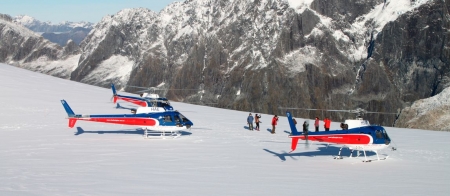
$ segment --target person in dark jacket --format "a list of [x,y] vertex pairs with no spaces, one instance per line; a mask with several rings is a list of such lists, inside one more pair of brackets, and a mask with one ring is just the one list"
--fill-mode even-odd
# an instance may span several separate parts
[[259,130],[259,125],[261,116],[257,114],[255,114],[255,121],[256,127],[255,128],[258,132]]
[[342,123],[341,122],[340,128],[341,126],[342,130],[348,130],[348,124]]
[[305,120],[303,124],[303,131],[304,133],[308,132],[309,127],[309,123]]

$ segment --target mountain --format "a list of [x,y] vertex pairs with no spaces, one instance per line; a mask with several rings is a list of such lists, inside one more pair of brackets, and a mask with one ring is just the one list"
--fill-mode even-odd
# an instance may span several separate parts
[[42,36],[50,41],[58,44],[61,46],[65,46],[69,40],[73,40],[78,46],[81,42],[93,28],[94,24],[89,22],[73,22],[65,21],[58,24],[53,24],[50,22],[42,22],[32,17],[25,15],[20,15],[13,18],[14,22],[18,24],[22,25],[35,32],[42,33]]
[[416,101],[409,107],[407,107],[403,110],[396,123],[396,126],[401,127],[422,129],[433,130],[446,131],[450,131],[450,101],[448,98],[450,95],[450,88],[446,88],[440,93],[432,97]]
[[94,25],[93,23],[89,22],[73,22],[65,21],[61,22],[58,24],[54,24],[51,22],[43,22],[36,19],[30,16],[24,15],[14,16],[13,21],[16,23],[22,25],[35,32],[49,33],[50,32],[67,32],[72,30],[76,28],[92,29]]
[[[133,126],[78,121],[75,128],[68,128],[68,119],[60,100],[65,99],[76,113],[87,114],[111,114],[129,113],[129,111],[116,109],[110,99],[112,94],[111,90],[53,77],[6,65],[0,63],[0,101],[2,105],[0,132],[0,195],[14,196],[35,195],[179,195],[315,195],[377,196],[382,195],[422,195],[445,196],[449,194],[450,168],[450,133],[433,131],[384,127],[397,150],[385,149],[379,152],[381,158],[389,154],[388,160],[363,163],[363,152],[353,152],[353,158],[348,158],[350,151],[344,147],[341,154],[344,158],[340,160],[333,159],[339,152],[340,145],[330,145],[310,141],[308,145],[300,141],[296,151],[289,153],[291,145],[288,136],[290,129],[286,117],[280,117],[275,135],[266,130],[271,129],[270,120],[274,115],[262,114],[261,131],[250,131],[245,128],[247,112],[201,106],[177,102],[170,104],[193,122],[194,126],[177,139],[144,139],[142,130]],[[339,129],[339,123],[333,122],[330,129]],[[372,152],[366,152],[370,159],[377,156]]]
[[92,29],[88,29],[80,27],[76,27],[67,32],[58,33],[48,32],[42,33],[42,36],[50,41],[58,44],[61,46],[65,46],[69,40],[71,40],[78,45],[80,44],[89,33]]
[[[323,109],[350,109],[361,108],[371,111],[398,113],[397,111],[410,106],[415,101],[436,95],[449,85],[449,20],[450,0],[422,0],[418,1],[402,0],[391,1],[387,0],[305,0],[301,1],[267,0],[250,1],[240,0],[190,0],[174,3],[157,13],[143,8],[125,9],[112,16],[105,16],[80,44],[81,56],[70,74],[70,80],[106,87],[113,83],[123,88],[127,85],[144,86],[155,86],[163,84],[170,89],[198,89],[181,91],[169,90],[166,96],[172,100],[190,102],[217,103],[218,107],[247,111],[283,114],[279,107],[318,108]],[[337,113],[299,110],[294,112],[295,116],[308,118],[329,116],[333,121],[341,121],[352,116],[342,113]],[[371,114],[366,116],[372,122],[385,125],[394,125],[396,115],[381,115]]]
[[69,78],[72,70],[71,66],[76,66],[79,57],[80,50],[78,46],[71,40],[64,48],[45,39],[38,34],[24,27],[13,22],[13,18],[7,15],[0,14],[0,62],[3,62],[20,67],[64,78]]

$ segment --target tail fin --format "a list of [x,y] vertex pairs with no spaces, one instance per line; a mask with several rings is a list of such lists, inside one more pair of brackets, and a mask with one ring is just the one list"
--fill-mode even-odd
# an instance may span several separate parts
[[118,98],[117,97],[117,92],[115,88],[114,84],[111,84],[111,88],[113,93],[113,103],[116,103]]
[[74,117],[75,115],[75,114],[71,108],[70,107],[65,100],[61,100],[61,102],[68,115],[68,117]]
[[[286,114],[291,130],[291,136],[300,135],[296,128],[295,124],[292,117],[291,113],[287,111]],[[297,137],[292,137],[291,150],[292,150],[291,152],[295,150],[297,146],[299,138]]]
[[293,121],[291,113],[287,111],[286,113],[287,117],[291,130],[292,135],[300,135],[300,134],[297,130],[294,122]]
[[112,88],[113,95],[117,95],[117,94],[114,84],[111,84],[111,88]]
[[69,127],[72,128],[74,127],[77,119],[75,117],[74,119],[75,115],[75,114],[68,104],[65,100],[61,100],[61,102],[68,115],[69,119]]

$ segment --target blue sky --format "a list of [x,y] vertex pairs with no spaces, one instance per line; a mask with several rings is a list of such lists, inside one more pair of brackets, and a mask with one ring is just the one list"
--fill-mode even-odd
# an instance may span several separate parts
[[22,15],[29,15],[41,21],[50,21],[54,23],[58,23],[62,21],[80,22],[79,21],[99,22],[103,16],[112,15],[125,8],[132,8],[143,7],[158,12],[171,3],[177,1],[181,2],[185,0],[1,0],[0,5],[0,13],[13,16]]

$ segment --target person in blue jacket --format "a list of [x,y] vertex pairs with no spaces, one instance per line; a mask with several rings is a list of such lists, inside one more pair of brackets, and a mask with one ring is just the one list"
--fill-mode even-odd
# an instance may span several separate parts
[[253,128],[253,121],[254,119],[251,113],[250,113],[247,119],[247,122],[249,126],[249,130],[251,130],[252,132]]

